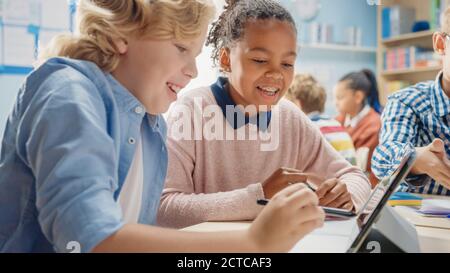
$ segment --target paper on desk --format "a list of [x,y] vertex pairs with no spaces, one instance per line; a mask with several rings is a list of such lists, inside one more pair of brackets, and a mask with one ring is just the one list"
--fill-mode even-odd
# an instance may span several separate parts
[[450,213],[450,201],[448,200],[428,199],[427,200],[423,200],[422,205],[419,211],[420,212],[424,214],[439,215],[449,215]]

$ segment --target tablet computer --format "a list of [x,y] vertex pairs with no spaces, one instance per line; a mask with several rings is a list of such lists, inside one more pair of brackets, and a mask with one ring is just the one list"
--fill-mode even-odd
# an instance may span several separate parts
[[[396,170],[390,177],[382,180],[375,188],[367,201],[356,217],[359,231],[351,240],[351,244],[347,252],[353,253],[358,251],[369,233],[371,228],[378,218],[382,210],[387,203],[390,197],[396,190],[399,185],[406,177],[409,173],[416,159],[416,151],[411,151],[405,155],[405,156]],[[372,201],[376,203],[375,208],[367,212],[366,208]],[[380,200],[377,201],[374,199],[381,195],[382,196]]]

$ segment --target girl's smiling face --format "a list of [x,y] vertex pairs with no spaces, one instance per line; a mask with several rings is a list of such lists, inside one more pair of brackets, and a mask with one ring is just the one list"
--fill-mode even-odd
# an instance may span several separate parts
[[[293,25],[289,22],[273,19],[266,20],[250,20],[246,23],[243,37],[236,42],[231,48],[222,50],[220,57],[221,68],[228,73],[230,94],[236,104],[244,106],[253,105],[262,110],[269,110],[271,106],[277,104],[287,91],[293,79],[294,73],[294,66],[297,54],[296,32]],[[261,108],[261,106],[266,106],[269,108]]]

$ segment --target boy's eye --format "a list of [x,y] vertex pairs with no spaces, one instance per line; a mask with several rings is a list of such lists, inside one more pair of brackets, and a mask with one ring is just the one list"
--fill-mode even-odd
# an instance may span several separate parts
[[292,68],[294,65],[293,64],[285,63],[282,65],[287,68]]

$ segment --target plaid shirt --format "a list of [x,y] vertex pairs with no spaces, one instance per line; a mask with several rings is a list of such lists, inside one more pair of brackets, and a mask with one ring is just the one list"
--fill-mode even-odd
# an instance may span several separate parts
[[[372,160],[372,172],[380,179],[388,177],[394,172],[407,151],[416,147],[422,147],[431,143],[434,139],[439,138],[443,140],[445,144],[446,153],[450,158],[450,100],[445,94],[441,86],[441,82],[442,72],[440,72],[435,81],[423,82],[399,91],[391,95],[382,116],[382,129],[380,135],[380,143],[374,153]],[[450,189],[449,191],[426,175],[420,176],[409,176],[408,179],[423,179],[423,183],[424,187],[418,188],[413,188],[403,184],[400,190],[424,194],[446,195],[450,197]]]

